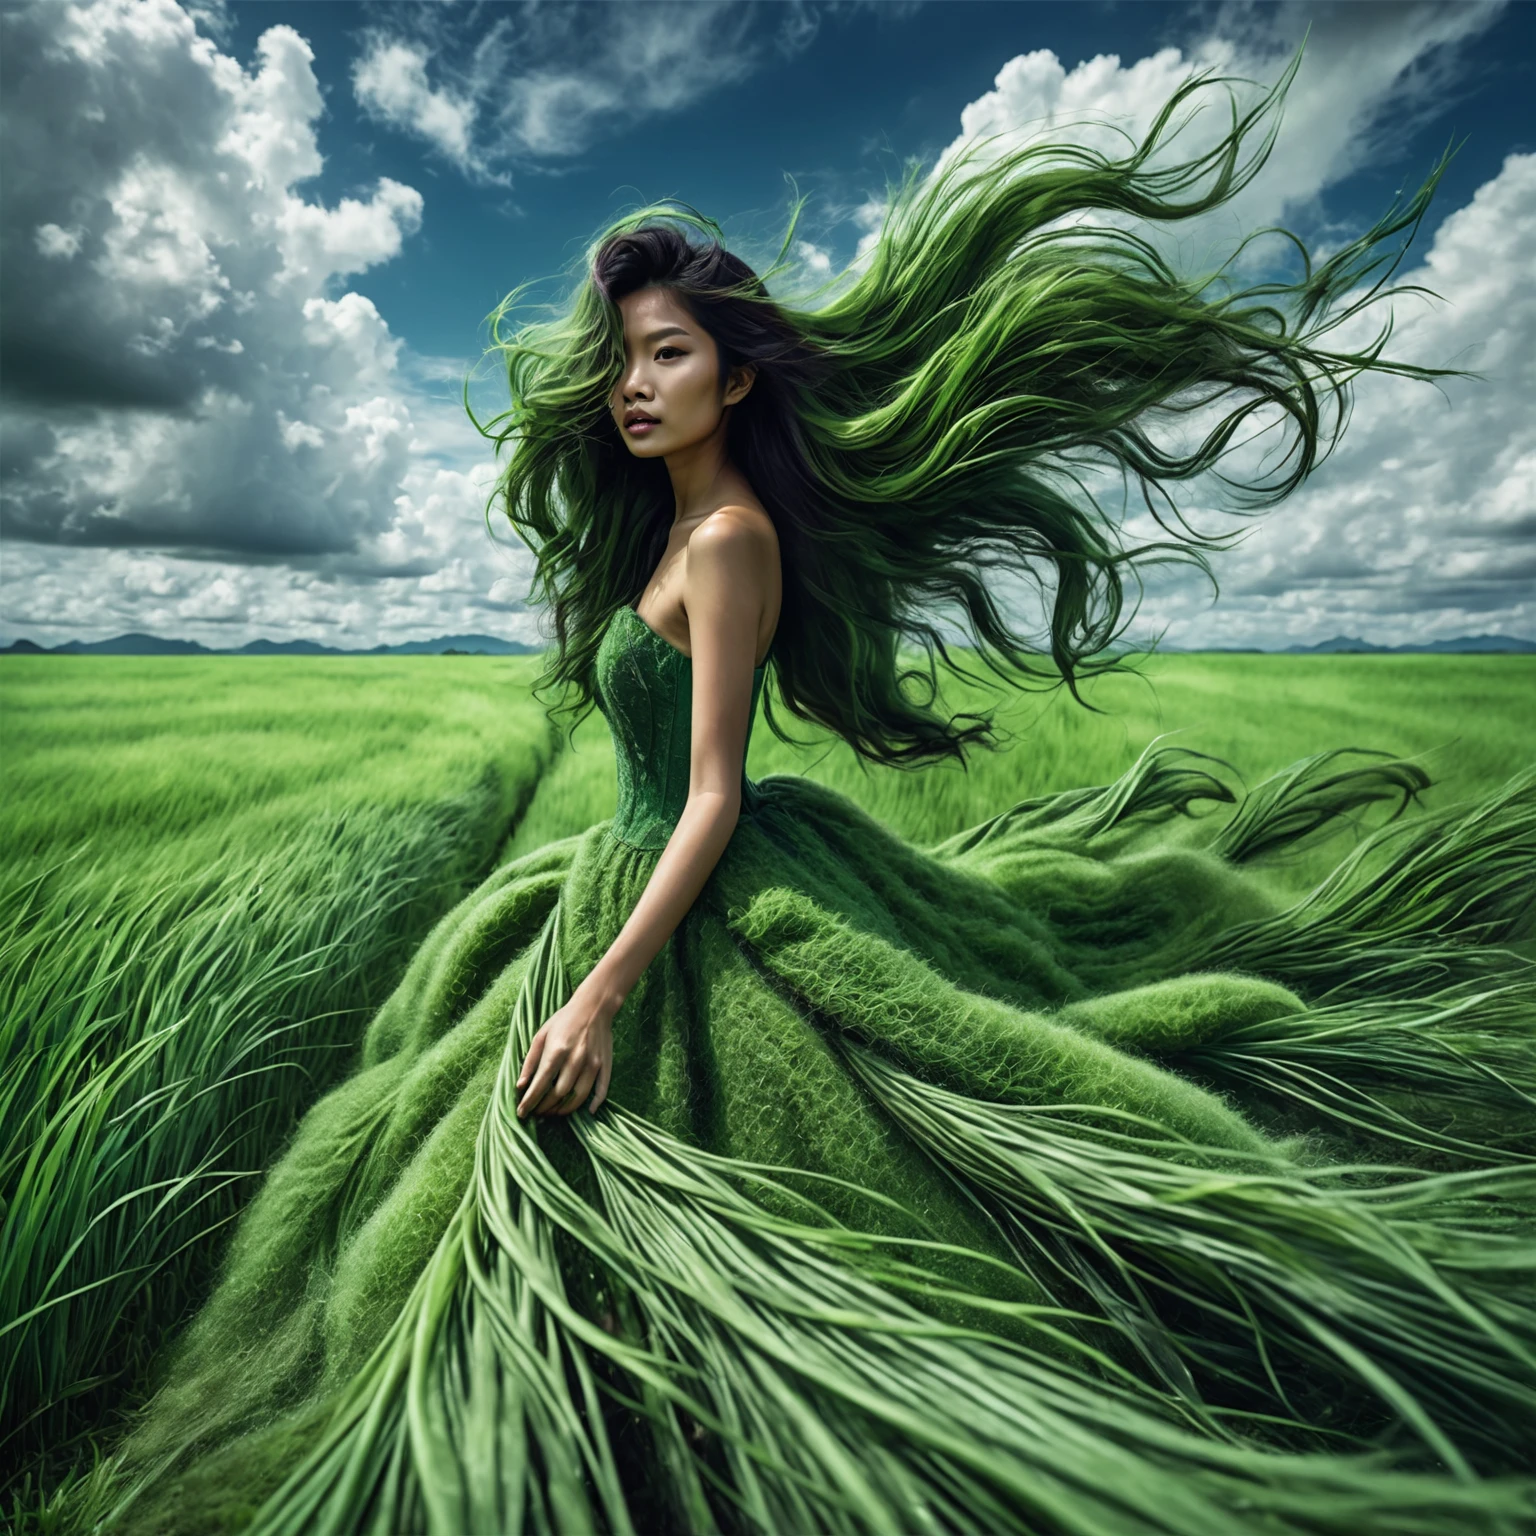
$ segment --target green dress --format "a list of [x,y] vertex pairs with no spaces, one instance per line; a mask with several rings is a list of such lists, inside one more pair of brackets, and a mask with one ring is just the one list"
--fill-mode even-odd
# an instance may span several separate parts
[[1161,835],[1194,800],[1232,797],[1191,752],[1149,752],[1118,783],[1025,802],[933,847],[915,847],[834,791],[792,774],[742,782],[742,817],[701,895],[616,1014],[610,1101],[596,1114],[517,1121],[515,1080],[533,1032],[605,951],[643,890],[688,794],[691,662],[628,608],[617,610],[598,653],[599,702],[613,732],[621,786],[614,818],[504,865],[440,921],[368,1031],[357,1073],[313,1107],[243,1218],[221,1279],[112,1468],[116,1530],[295,1531],[1211,1532],[1517,1531],[1536,1509],[1527,1461],[1536,1436],[1536,1319],[1532,1283],[1532,964],[1526,959],[1536,862],[1536,778],[1528,774],[1479,804],[1393,822],[1303,903],[1283,910],[1244,865],[1407,783],[1405,764],[1322,755],[1253,790],[1199,849]]

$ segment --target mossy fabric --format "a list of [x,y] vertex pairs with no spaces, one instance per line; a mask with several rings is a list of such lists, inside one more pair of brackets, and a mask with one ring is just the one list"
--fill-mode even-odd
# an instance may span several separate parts
[[1536,777],[1477,804],[1390,823],[1301,904],[1284,910],[1245,866],[1416,780],[1409,765],[1328,753],[1258,788],[1195,849],[1163,835],[1179,812],[1231,795],[1192,752],[1150,752],[1118,783],[1017,805],[936,847],[914,847],[833,791],[793,775],[744,784],[742,819],[700,897],[615,1016],[611,1097],[599,1114],[517,1122],[514,1082],[532,1033],[603,954],[643,891],[687,794],[690,662],[626,607],[605,634],[598,676],[621,767],[615,818],[504,866],[442,920],[369,1030],[358,1072],[314,1107],[241,1222],[222,1279],[111,1470],[112,1529],[154,1531],[1234,1532],[1515,1531],[1536,1512],[1536,1322],[1530,932],[1536,847]]

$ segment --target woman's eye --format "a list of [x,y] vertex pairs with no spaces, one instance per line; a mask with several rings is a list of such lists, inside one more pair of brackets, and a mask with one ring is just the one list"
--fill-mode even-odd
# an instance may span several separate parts
[[668,345],[659,349],[657,355],[659,358],[663,353],[670,352],[675,352],[681,354],[681,349]]

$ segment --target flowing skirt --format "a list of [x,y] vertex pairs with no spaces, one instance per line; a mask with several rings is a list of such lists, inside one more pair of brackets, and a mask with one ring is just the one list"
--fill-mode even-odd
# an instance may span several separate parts
[[115,1529],[200,1532],[1211,1532],[1516,1532],[1536,1517],[1536,1222],[1536,773],[1474,804],[1397,818],[1366,839],[1304,900],[1286,905],[1252,867],[1374,801],[1411,800],[1427,780],[1411,764],[1346,753],[1321,754],[1258,786],[1225,817],[1182,820],[1194,802],[1235,800],[1198,753],[1150,750],[1118,783],[1023,803],[930,848],[904,841],[836,792],[794,775],[766,778],[697,902],[616,1014],[610,1101],[596,1114],[517,1121],[514,1083],[533,1033],[608,948],[659,857],[616,840],[606,822],[503,866],[441,921],[369,1029],[359,1070],[312,1109],[242,1220],[218,1287],[173,1354],[162,1387],[104,1475]]

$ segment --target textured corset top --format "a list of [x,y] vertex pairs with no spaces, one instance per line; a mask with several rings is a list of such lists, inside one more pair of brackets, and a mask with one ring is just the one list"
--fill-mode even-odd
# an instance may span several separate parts
[[[613,737],[618,779],[617,807],[610,830],[613,836],[631,846],[646,849],[664,848],[685,806],[691,779],[692,659],[651,628],[632,607],[621,605],[609,621],[595,660],[599,703]],[[747,738],[748,745],[766,670],[766,663],[754,670]],[[752,814],[759,801],[758,791],[743,769],[741,791],[742,815]]]

